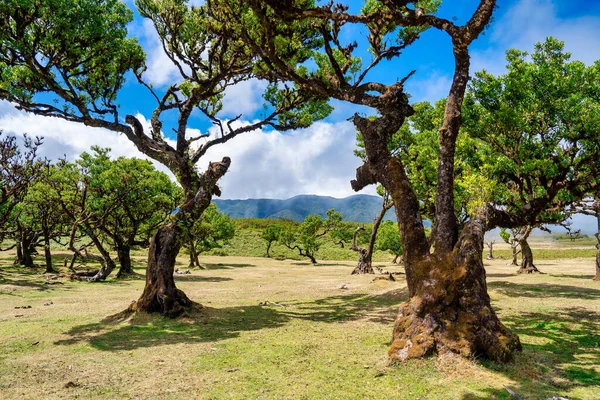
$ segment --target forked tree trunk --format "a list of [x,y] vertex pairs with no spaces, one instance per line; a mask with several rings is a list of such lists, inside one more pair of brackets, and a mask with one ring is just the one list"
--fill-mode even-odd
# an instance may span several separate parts
[[189,268],[197,267],[201,267],[199,260],[199,257],[198,252],[195,247],[193,241],[190,244],[189,252],[190,258]]
[[184,292],[177,288],[174,281],[174,273],[176,258],[181,248],[184,239],[182,226],[191,226],[202,214],[210,204],[213,194],[220,195],[220,191],[216,184],[219,179],[227,172],[231,162],[228,157],[224,157],[221,162],[213,162],[209,163],[208,169],[199,177],[191,165],[184,164],[188,169],[181,172],[178,177],[184,190],[188,194],[172,221],[160,227],[151,239],[148,256],[148,264],[146,270],[146,280],[144,289],[139,299],[124,312],[159,312],[165,316],[174,317],[183,313],[186,307],[192,306],[193,302],[186,296]]
[[131,250],[128,244],[121,243],[117,242],[117,255],[120,267],[116,277],[119,278],[133,273],[133,270],[131,260]]
[[265,255],[266,258],[270,258],[270,250],[272,243],[272,241],[268,241],[268,242]]
[[382,209],[379,214],[375,218],[368,245],[366,248],[358,247],[356,243],[357,233],[365,228],[360,227],[355,229],[351,249],[359,253],[359,257],[357,265],[351,274],[375,274],[372,265],[372,256],[374,248],[378,230],[386,213],[394,204],[385,195],[383,202]]
[[27,247],[23,247],[23,251],[21,260],[20,261],[20,265],[30,268],[34,267],[33,256],[33,252],[31,248]]
[[520,339],[503,325],[490,305],[490,299],[487,292],[486,276],[482,258],[484,229],[482,224],[477,221],[471,221],[463,230],[454,251],[440,254],[432,254],[416,260],[410,259],[405,260],[410,299],[402,305],[394,326],[393,341],[389,353],[390,359],[403,361],[435,353],[442,354],[451,352],[466,357],[471,357],[481,355],[497,361],[505,362],[511,360],[514,350],[521,350]]
[[533,261],[533,254],[531,248],[528,243],[526,239],[520,239],[519,242],[521,249],[521,258],[522,256],[521,266],[517,273],[538,273],[540,272],[534,264]]

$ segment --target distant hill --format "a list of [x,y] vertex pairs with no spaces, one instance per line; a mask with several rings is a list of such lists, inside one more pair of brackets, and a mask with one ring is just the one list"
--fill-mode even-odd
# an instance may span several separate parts
[[[333,208],[340,213],[345,221],[371,223],[381,209],[382,201],[381,197],[368,195],[355,195],[340,199],[326,196],[308,195],[300,195],[284,200],[266,199],[228,200],[214,199],[213,201],[221,211],[228,214],[233,218],[255,218],[288,219],[300,222],[309,214],[317,214],[324,217],[329,209]],[[396,220],[393,208],[386,215],[386,220]]]

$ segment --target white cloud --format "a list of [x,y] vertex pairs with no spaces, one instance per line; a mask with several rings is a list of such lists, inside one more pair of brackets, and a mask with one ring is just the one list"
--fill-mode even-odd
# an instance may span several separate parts
[[[224,198],[286,198],[301,194],[315,194],[342,197],[354,194],[349,183],[361,161],[352,154],[355,144],[355,129],[350,122],[328,123],[320,122],[307,129],[283,133],[275,131],[258,131],[246,133],[224,144],[211,148],[198,164],[199,169],[205,169],[209,161],[219,161],[224,155],[232,158],[231,169],[220,182]],[[55,160],[66,155],[68,160],[75,160],[83,151],[88,151],[92,145],[111,148],[112,157],[123,156],[145,158],[126,137],[104,129],[87,127],[81,124],[65,121],[61,119],[37,116],[16,110],[9,102],[0,101],[0,129],[20,136],[24,133],[45,138],[39,155]],[[173,177],[166,167],[153,160],[157,168]],[[136,116],[145,127],[150,123],[140,114]],[[195,136],[201,132],[191,128],[188,135]],[[364,191],[374,195],[374,186]]]
[[179,71],[176,65],[172,62],[164,51],[158,35],[151,20],[144,19],[141,26],[143,28],[137,32],[143,37],[141,43],[147,55],[146,65],[147,69],[144,74],[144,78],[154,85],[159,86],[164,86],[175,83],[180,77]]
[[434,71],[425,76],[421,76],[417,73],[413,78],[409,79],[406,83],[406,89],[408,93],[412,95],[410,102],[413,103],[424,101],[428,101],[433,103],[442,98],[447,97],[452,81],[452,77],[447,76],[438,71]]
[[[102,128],[87,127],[80,123],[70,122],[58,118],[44,117],[35,115],[16,110],[11,104],[5,101],[0,101],[0,130],[20,136],[26,133],[31,136],[39,136],[45,138],[39,152],[40,156],[54,161],[64,157],[70,161],[75,160],[82,152],[90,150],[93,145],[111,148],[111,156],[115,158],[120,156],[141,158],[151,160],[156,168],[168,174],[173,178],[173,174],[164,166],[146,156],[137,150],[133,144],[125,135],[116,133]],[[145,118],[138,114],[137,116],[144,126],[149,125]]]
[[224,116],[236,116],[241,114],[246,116],[251,115],[260,109],[264,102],[262,95],[268,84],[267,82],[256,79],[250,79],[229,87],[225,91],[225,96],[223,100],[223,107],[220,114]]
[[[329,123],[319,122],[309,128],[285,133],[274,131],[265,132],[257,131],[244,134],[223,145],[212,147],[198,166],[204,167],[208,160],[218,160],[225,156],[231,157],[232,163],[230,170],[220,182],[224,198],[275,198],[284,199],[300,194],[312,194],[342,197],[354,194],[350,186],[350,180],[354,178],[356,168],[361,165],[361,160],[353,155],[355,144],[355,128],[350,122]],[[366,193],[375,194],[374,187],[365,189]]]
[[[586,16],[564,19],[560,18],[556,2],[551,0],[520,0],[513,6],[493,24],[489,33],[490,37],[489,46],[484,50],[472,51],[472,72],[478,71],[484,68],[494,74],[500,74],[506,71],[505,51],[510,48],[532,51],[535,43],[544,41],[546,37],[552,36],[565,42],[565,49],[572,53],[572,60],[580,60],[589,65],[600,58],[600,16]],[[569,7],[566,2],[560,6]]]

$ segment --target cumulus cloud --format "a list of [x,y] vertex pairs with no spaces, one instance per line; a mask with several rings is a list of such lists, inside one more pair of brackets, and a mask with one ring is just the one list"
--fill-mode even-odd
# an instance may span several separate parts
[[[225,155],[233,158],[230,170],[220,182],[224,198],[242,199],[247,198],[273,198],[284,199],[300,194],[312,194],[342,197],[354,194],[349,183],[354,176],[356,169],[362,161],[353,155],[355,144],[355,128],[348,122],[329,123],[319,122],[309,128],[285,133],[274,131],[265,132],[257,131],[244,134],[223,145],[213,147],[207,153],[204,161],[200,161],[200,167],[209,160],[218,160]],[[374,188],[367,188],[364,192],[374,194]]]
[[411,94],[411,103],[426,101],[433,103],[442,98],[447,97],[452,81],[452,77],[446,75],[439,71],[434,71],[422,77],[417,73],[414,77],[406,82],[406,88],[408,93]]
[[[21,136],[26,133],[31,136],[39,136],[44,138],[39,152],[40,156],[55,161],[63,157],[72,162],[84,151],[89,151],[91,146],[111,147],[111,156],[115,158],[120,156],[141,158],[151,160],[156,168],[168,174],[173,177],[172,173],[164,166],[141,153],[126,136],[101,128],[86,127],[82,124],[66,121],[58,118],[42,117],[16,110],[11,104],[5,101],[0,101],[0,129],[6,133]],[[150,125],[143,116],[137,115],[144,126]]]
[[[344,197],[353,194],[349,183],[361,161],[352,154],[355,144],[355,129],[349,122],[330,123],[320,122],[307,129],[283,133],[275,131],[264,132],[260,130],[244,134],[224,144],[211,148],[198,164],[199,169],[205,169],[209,161],[218,161],[224,156],[232,157],[231,169],[220,182],[224,198],[286,198],[301,194],[314,194]],[[45,137],[40,155],[55,160],[64,156],[69,160],[74,160],[93,145],[112,148],[112,157],[124,156],[146,158],[126,137],[104,129],[88,127],[56,118],[41,117],[15,110],[10,103],[0,101],[0,130],[18,135],[25,133]],[[162,164],[152,161],[157,168],[173,176]],[[150,123],[143,116],[137,114],[144,127]],[[190,128],[189,135],[194,136],[201,132]],[[374,188],[367,188],[365,192],[374,194]],[[217,134],[213,128],[212,135]]]
[[229,87],[225,91],[225,96],[223,100],[223,107],[220,114],[224,116],[251,115],[253,114],[261,108],[264,102],[262,95],[268,84],[267,82],[256,79],[250,79]]
[[[550,0],[520,0],[493,23],[489,33],[490,37],[489,44],[486,49],[472,52],[472,72],[478,71],[485,68],[489,73],[500,74],[506,72],[505,51],[510,48],[532,51],[535,43],[544,41],[546,37],[552,36],[565,42],[565,49],[572,53],[572,59],[579,60],[589,64],[600,58],[600,35],[598,35],[598,27],[600,23],[600,16],[583,16],[571,18],[563,18],[559,17],[558,2]],[[567,8],[567,2],[560,5]]]

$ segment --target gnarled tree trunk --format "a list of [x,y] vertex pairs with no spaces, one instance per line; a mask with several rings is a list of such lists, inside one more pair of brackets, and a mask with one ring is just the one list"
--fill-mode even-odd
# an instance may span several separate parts
[[382,209],[378,215],[375,218],[368,245],[366,248],[358,247],[356,243],[357,233],[365,228],[357,228],[354,232],[351,249],[359,253],[359,257],[357,265],[351,274],[375,274],[372,265],[372,256],[374,248],[378,230],[387,211],[393,206],[393,202],[391,202],[386,194],[383,201]]
[[199,260],[199,257],[198,252],[195,247],[194,244],[193,239],[190,243],[189,251],[190,259],[189,268],[197,267],[201,267]]
[[531,225],[524,228],[522,232],[516,238],[521,249],[521,255],[522,259],[520,268],[516,273],[538,273],[540,272],[534,264],[533,261],[533,254],[527,240],[533,229]]
[[[35,247],[38,237],[35,233],[26,228],[22,228],[20,231],[20,237],[21,257],[17,257],[16,262],[20,265],[31,268],[35,266],[33,260],[33,256],[36,252]],[[17,245],[17,252],[19,248]]]
[[161,227],[151,240],[148,259],[148,266],[146,270],[146,285],[141,296],[133,306],[135,311],[158,312],[168,316],[176,316],[182,313],[185,307],[190,306],[192,303],[182,290],[177,289],[173,278],[175,262],[182,245],[182,229],[175,221]]
[[482,223],[474,220],[464,228],[454,251],[428,255],[418,260],[407,261],[407,280],[409,284],[410,299],[402,305],[394,327],[392,345],[389,351],[390,358],[402,361],[435,353],[442,354],[450,352],[467,357],[482,355],[494,360],[505,362],[511,359],[513,351],[521,349],[520,339],[501,323],[490,304],[482,258],[484,229]]
[[186,194],[185,201],[180,207],[172,221],[162,226],[152,238],[150,243],[146,273],[146,282],[143,292],[138,300],[130,306],[127,312],[159,312],[164,315],[171,317],[177,316],[184,312],[185,308],[194,304],[175,284],[173,275],[177,256],[183,244],[183,226],[191,226],[202,214],[210,204],[213,195],[221,195],[216,183],[227,171],[231,162],[228,157],[224,157],[222,161],[210,163],[206,171],[198,177],[192,167],[182,172],[178,178]]
[[521,249],[521,255],[522,259],[521,262],[521,266],[517,273],[538,273],[540,272],[534,264],[533,261],[533,254],[531,248],[528,243],[526,239],[524,240],[520,240],[519,242]]
[[353,275],[358,274],[375,274],[372,266],[372,250],[370,246],[366,248],[356,246],[356,238],[359,231],[364,230],[364,227],[357,227],[354,232],[352,245],[351,249],[359,253],[359,257],[357,265],[351,274]]

